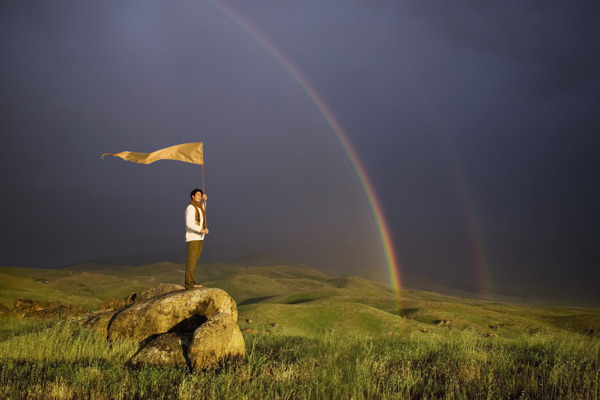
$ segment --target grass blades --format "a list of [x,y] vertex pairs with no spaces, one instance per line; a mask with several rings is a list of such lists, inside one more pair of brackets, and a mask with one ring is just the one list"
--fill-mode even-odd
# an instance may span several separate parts
[[130,368],[125,364],[137,349],[137,343],[127,341],[108,343],[95,332],[83,328],[73,320],[29,321],[11,318],[0,320],[2,328],[0,338],[0,399],[221,399],[225,398],[248,399],[498,399],[512,398],[592,399],[600,397],[600,342],[596,336],[569,332],[530,333],[508,338],[487,338],[470,331],[446,331],[442,333],[413,331],[375,337],[323,333],[317,336],[308,336],[290,331],[283,333],[245,335],[247,355],[244,360],[228,363],[219,370],[193,372],[177,368]]

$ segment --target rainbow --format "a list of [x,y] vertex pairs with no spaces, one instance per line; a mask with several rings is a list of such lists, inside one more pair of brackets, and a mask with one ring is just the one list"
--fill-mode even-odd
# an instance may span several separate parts
[[492,292],[492,288],[485,251],[482,234],[474,211],[474,207],[471,196],[467,188],[464,177],[456,160],[453,156],[449,145],[445,140],[441,130],[438,128],[436,131],[438,145],[444,156],[446,163],[449,167],[454,178],[454,184],[461,200],[461,207],[465,219],[467,231],[472,250],[471,257],[475,265],[480,294],[486,300],[492,300],[494,296]]
[[458,193],[458,197],[461,201],[461,208],[465,219],[468,237],[472,252],[471,257],[473,261],[477,275],[477,282],[479,282],[479,291],[482,297],[487,300],[491,300],[495,297],[492,288],[492,282],[490,277],[489,264],[486,257],[483,236],[476,217],[475,210],[472,199],[466,184],[464,176],[448,142],[444,133],[443,125],[438,117],[439,113],[435,112],[433,104],[425,98],[424,92],[417,87],[412,86],[414,98],[421,103],[422,109],[426,112],[434,133],[441,155],[449,169],[450,174],[453,178],[453,183]]
[[233,8],[213,0],[206,1],[224,15],[247,34],[274,59],[302,90],[314,105],[338,140],[347,156],[358,179],[360,184],[363,189],[379,235],[389,275],[390,282],[399,301],[400,299],[402,285],[399,264],[395,254],[388,225],[385,219],[383,211],[372,184],[361,161],[343,129],[325,102],[309,82],[294,65],[269,39],[250,23]]

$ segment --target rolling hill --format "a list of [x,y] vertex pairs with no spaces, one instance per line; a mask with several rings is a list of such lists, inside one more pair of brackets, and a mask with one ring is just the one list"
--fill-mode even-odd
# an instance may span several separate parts
[[[600,331],[600,311],[596,308],[545,306],[506,302],[501,303],[442,293],[434,290],[404,289],[398,298],[387,285],[358,277],[334,277],[304,265],[291,265],[277,264],[281,261],[264,255],[254,255],[235,262],[216,262],[199,265],[196,278],[207,287],[219,287],[228,292],[238,303],[241,327],[258,332],[277,331],[290,335],[315,335],[335,331],[364,336],[392,334],[408,330],[427,332],[431,330],[456,329],[474,331],[484,335],[492,333],[509,336],[527,332],[565,330],[593,333]],[[161,262],[142,265],[120,265],[113,263],[87,262],[58,269],[0,268],[0,302],[10,308],[16,298],[62,301],[94,310],[104,301],[113,298],[124,298],[133,293],[161,283],[183,283],[184,265],[179,263]],[[420,287],[426,286],[426,281],[420,280]]]

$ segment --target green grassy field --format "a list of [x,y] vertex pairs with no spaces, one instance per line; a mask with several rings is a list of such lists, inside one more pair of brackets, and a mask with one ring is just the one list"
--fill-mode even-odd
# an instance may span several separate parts
[[[591,308],[556,307],[492,302],[444,295],[434,292],[404,290],[399,302],[390,289],[378,283],[359,278],[336,279],[311,269],[282,266],[248,267],[241,265],[215,263],[203,266],[202,282],[208,286],[224,288],[238,303],[240,326],[244,332],[247,354],[245,359],[226,364],[219,370],[193,372],[178,368],[130,368],[125,363],[138,349],[137,343],[127,341],[108,343],[95,332],[82,328],[76,320],[23,320],[12,317],[0,319],[0,398],[13,399],[169,399],[226,398],[271,399],[419,399],[423,398],[474,399],[561,399],[597,399],[600,395],[600,310]],[[109,267],[86,265],[73,271],[0,268],[0,301],[10,308],[16,297],[66,301],[93,309],[108,298],[119,298],[161,282],[180,283],[183,273],[181,264],[159,263],[140,267]]]
[[488,399],[522,398],[527,399],[595,399],[599,394],[600,343],[595,337],[574,333],[533,333],[511,338],[487,338],[471,331],[432,332],[406,331],[386,336],[368,337],[352,334],[341,336],[338,331],[306,335],[306,328],[294,333],[291,328],[268,335],[263,331],[246,335],[247,357],[243,360],[227,364],[217,371],[192,372],[176,368],[148,368],[134,369],[126,366],[126,362],[136,351],[137,343],[127,341],[109,344],[95,332],[83,329],[75,321],[38,321],[4,320],[0,345],[0,397],[7,399],[126,399],[137,398],[160,399],[221,399],[225,398],[274,399],[328,399],[431,398]]

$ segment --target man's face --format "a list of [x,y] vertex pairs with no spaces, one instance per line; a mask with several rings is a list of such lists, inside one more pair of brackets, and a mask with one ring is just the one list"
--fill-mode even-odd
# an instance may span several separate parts
[[194,201],[199,202],[202,200],[202,193],[200,192],[196,192],[198,193],[195,193],[193,197]]

